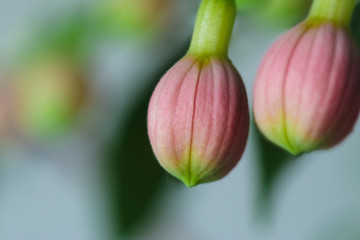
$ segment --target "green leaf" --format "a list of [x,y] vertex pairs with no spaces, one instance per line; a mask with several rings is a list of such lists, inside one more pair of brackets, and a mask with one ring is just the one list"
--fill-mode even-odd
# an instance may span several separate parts
[[293,163],[296,158],[292,155],[286,151],[278,147],[267,140],[261,133],[254,122],[253,124],[254,128],[254,133],[256,141],[256,148],[257,164],[260,177],[260,189],[258,197],[257,213],[262,219],[271,218],[272,201],[273,195],[273,191],[275,187],[278,176],[281,172],[288,164]]
[[153,153],[147,133],[147,111],[150,98],[155,86],[166,71],[185,54],[188,47],[188,42],[185,48],[181,48],[166,65],[161,67],[160,71],[153,75],[149,80],[149,84],[139,100],[139,101],[131,105],[124,124],[120,124],[118,128],[118,133],[111,142],[105,163],[105,174],[109,188],[111,210],[113,217],[115,231],[117,235],[128,235],[136,231],[139,225],[144,222],[151,212],[152,207],[156,206],[156,202],[161,195],[166,177],[166,173],[157,161]]

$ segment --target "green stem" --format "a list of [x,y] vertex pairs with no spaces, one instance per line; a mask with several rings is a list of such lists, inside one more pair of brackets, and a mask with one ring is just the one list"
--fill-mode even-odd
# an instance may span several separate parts
[[192,54],[198,56],[227,56],[229,44],[236,15],[236,6],[234,0],[202,0],[198,13],[195,25],[193,36],[188,54]]
[[331,21],[338,24],[348,27],[350,26],[351,19],[353,11],[355,6],[356,0],[314,0],[311,9],[310,13],[308,17],[308,21],[315,23],[320,23],[326,21]]

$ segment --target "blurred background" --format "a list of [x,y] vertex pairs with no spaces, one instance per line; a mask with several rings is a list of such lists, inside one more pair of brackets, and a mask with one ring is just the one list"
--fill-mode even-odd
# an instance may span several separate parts
[[[185,54],[189,44],[199,0],[0,0],[0,240],[11,240],[230,240],[356,240],[360,239],[360,148],[360,126],[340,145],[328,151],[319,151],[294,158],[264,140],[253,124],[244,156],[236,168],[223,180],[189,189],[165,173],[154,158],[147,135],[146,124],[147,105],[154,87],[164,73]],[[305,17],[311,4],[311,0],[237,0],[238,12],[229,55],[245,81],[251,105],[253,81],[262,56],[271,43],[283,32],[295,25]],[[354,36],[360,36],[360,9],[356,8],[353,24]]]

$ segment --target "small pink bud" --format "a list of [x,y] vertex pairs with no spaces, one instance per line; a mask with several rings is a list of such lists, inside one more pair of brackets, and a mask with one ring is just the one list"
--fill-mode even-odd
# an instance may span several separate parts
[[360,61],[358,49],[348,30],[343,24],[334,21],[324,21],[318,18],[308,20],[292,29],[273,44],[267,53],[258,72],[256,79],[254,94],[254,113],[257,124],[262,132],[269,140],[295,154],[329,148],[341,142],[352,130],[359,115],[360,103]]
[[158,84],[151,98],[148,113],[148,131],[153,150],[160,164],[170,173],[184,182],[187,186],[192,187],[202,183],[210,182],[224,177],[239,161],[245,147],[249,129],[249,113],[246,92],[241,77],[227,57],[228,49],[236,13],[236,6],[234,0],[203,0],[200,6],[190,47],[187,55],[168,71]]
[[241,77],[228,59],[221,57],[198,58],[188,55],[181,60],[165,74],[155,89],[150,102],[148,114],[148,130],[152,147],[159,162],[169,172],[183,181],[187,186],[192,187],[198,184],[212,181],[222,178],[237,164],[245,148],[249,127],[249,115],[246,92]]

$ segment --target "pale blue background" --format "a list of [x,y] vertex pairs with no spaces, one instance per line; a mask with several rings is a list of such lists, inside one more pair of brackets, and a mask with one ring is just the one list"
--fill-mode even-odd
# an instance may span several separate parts
[[[120,44],[110,41],[99,48],[97,61],[99,68],[94,71],[93,83],[96,87],[103,104],[99,111],[110,118],[97,118],[96,123],[100,129],[97,140],[89,141],[85,133],[89,130],[80,130],[63,142],[43,152],[37,152],[15,148],[7,150],[4,154],[0,171],[0,240],[111,240],[102,181],[97,167],[101,159],[101,145],[114,128],[110,114],[123,112],[127,105],[141,93],[146,76],[157,69],[157,61],[165,61],[191,34],[197,3],[191,0],[177,2],[179,15],[188,17],[177,22],[163,39],[138,48],[129,42]],[[339,146],[329,151],[321,151],[303,156],[282,171],[275,185],[271,220],[262,220],[256,215],[259,186],[259,173],[254,158],[258,154],[252,134],[241,163],[223,180],[197,187],[191,190],[169,181],[166,187],[168,192],[157,207],[152,210],[152,216],[141,228],[137,235],[128,239],[141,240],[303,240],[360,240],[360,127],[359,123],[350,137]],[[91,2],[83,0],[0,0],[0,62],[5,62],[22,43],[34,27],[49,19],[64,15]],[[236,23],[230,51],[230,57],[243,76],[251,100],[253,81],[257,68],[266,48],[283,30],[272,30],[256,26],[245,18],[239,18]],[[140,64],[144,65],[140,70],[135,68]],[[130,77],[136,81],[126,81]]]

